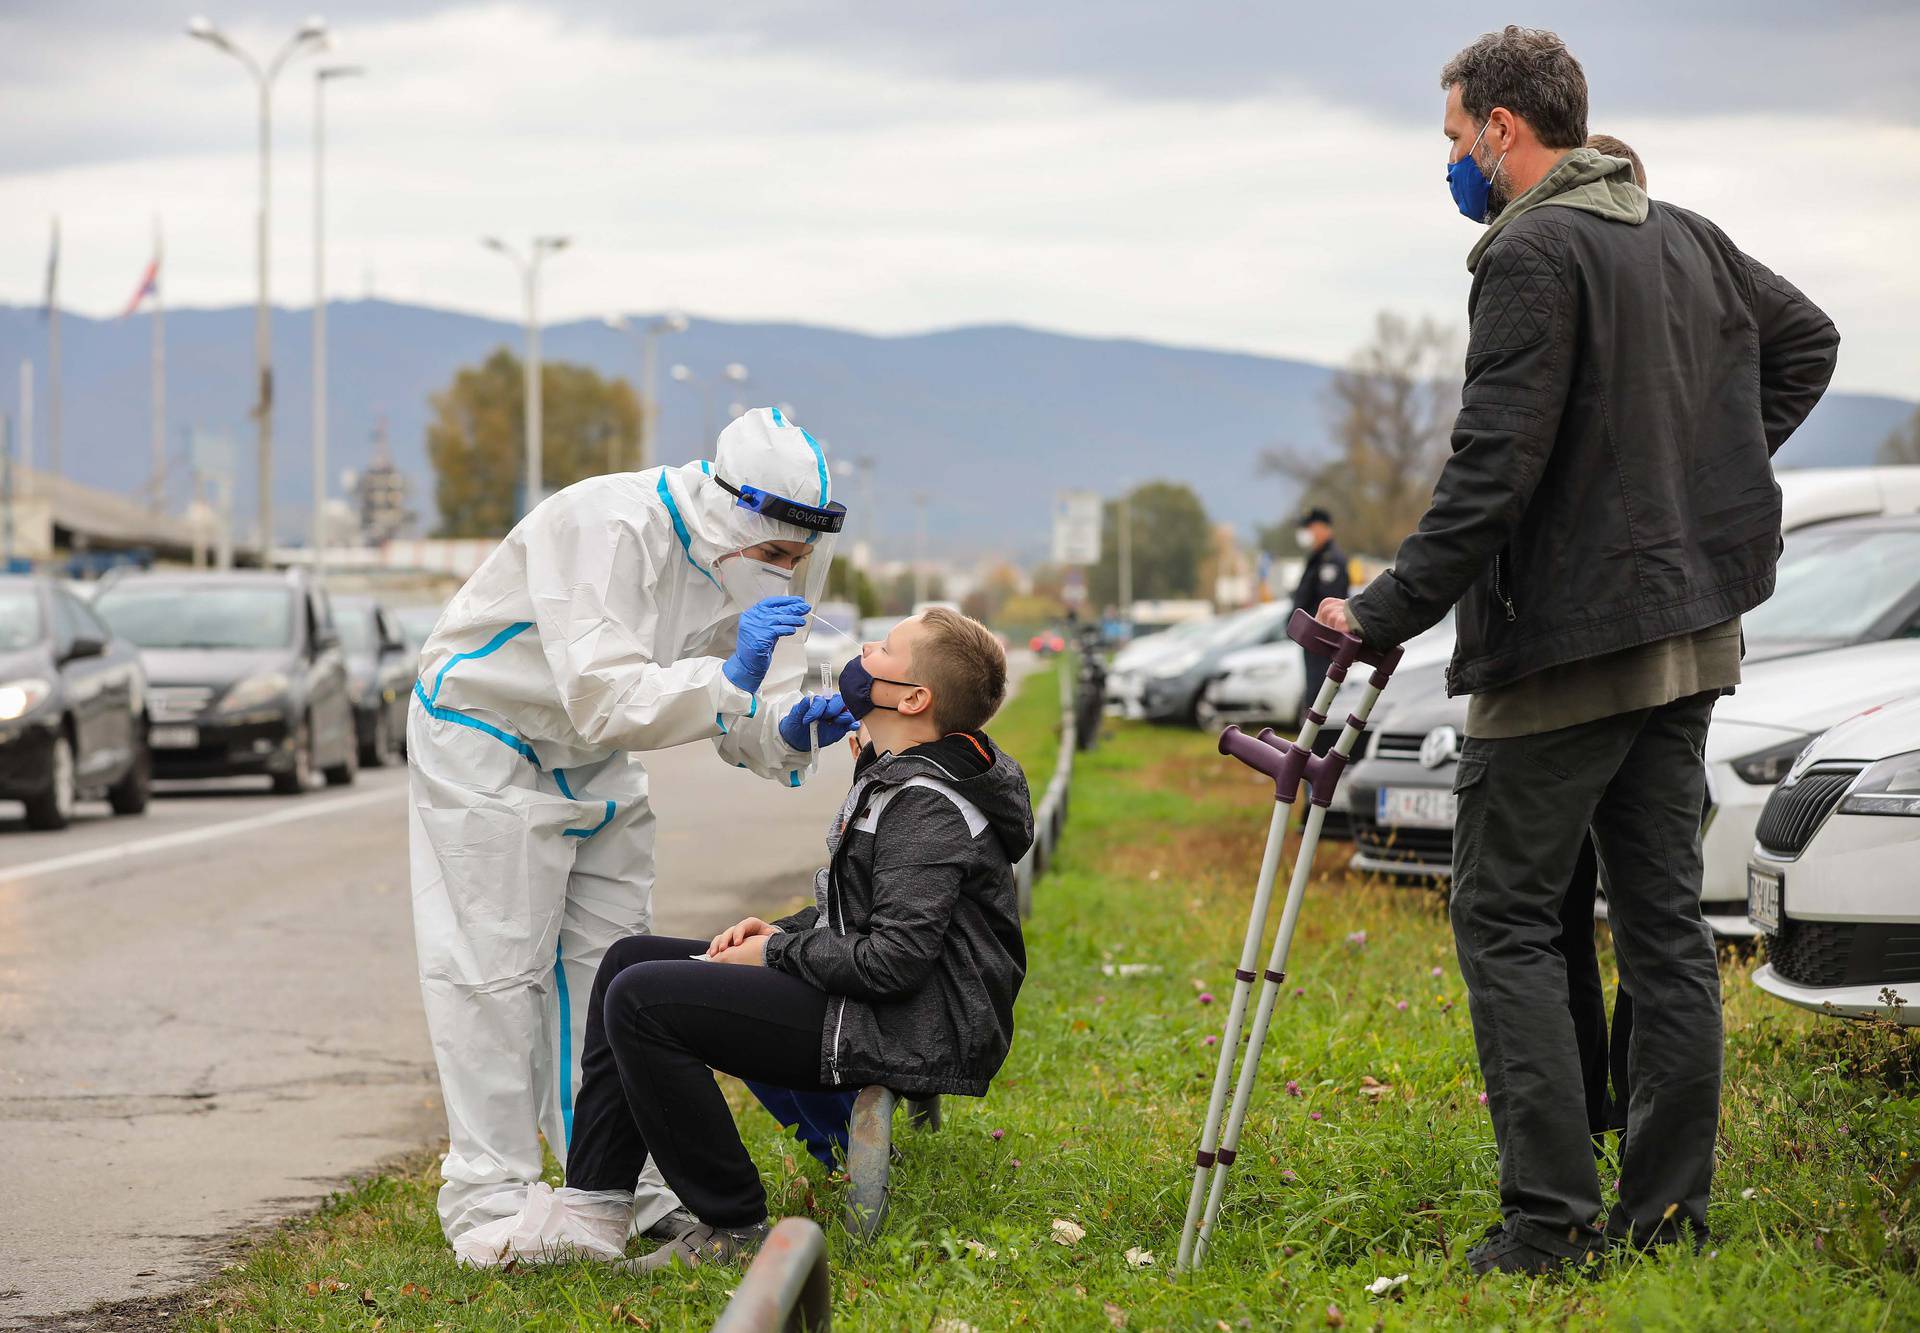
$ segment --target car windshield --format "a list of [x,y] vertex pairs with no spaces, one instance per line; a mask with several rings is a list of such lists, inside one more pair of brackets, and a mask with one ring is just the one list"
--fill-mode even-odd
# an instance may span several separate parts
[[142,585],[128,582],[106,591],[98,600],[95,608],[119,634],[144,649],[274,649],[292,645],[294,598],[290,590],[279,588],[176,584]]
[[372,615],[367,609],[359,607],[337,607],[335,611],[335,624],[343,647],[348,654],[359,656],[372,655],[377,648]]
[[1788,536],[1779,562],[1775,591],[1768,601],[1742,616],[1742,630],[1750,643],[1788,642],[1841,643],[1856,640],[1920,584],[1920,529],[1891,529],[1839,530],[1804,529]]
[[41,615],[38,597],[30,587],[0,588],[0,651],[12,651],[26,648],[38,642],[42,636]]

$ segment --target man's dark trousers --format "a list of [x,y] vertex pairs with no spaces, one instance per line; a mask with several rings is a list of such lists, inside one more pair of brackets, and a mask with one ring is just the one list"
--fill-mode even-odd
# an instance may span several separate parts
[[1607,1231],[1646,1243],[1673,1238],[1684,1223],[1704,1239],[1718,1117],[1722,1048],[1719,983],[1712,934],[1699,912],[1702,866],[1698,835],[1704,796],[1703,746],[1714,698],[1712,692],[1531,736],[1465,742],[1455,782],[1459,798],[1451,914],[1499,1151],[1502,1211],[1509,1231],[1548,1251],[1575,1258],[1597,1240],[1588,1227],[1602,1208],[1564,962],[1554,946],[1567,885],[1589,827],[1608,877],[1610,920],[1623,981],[1635,998],[1635,1023],[1628,1054],[1632,1090],[1618,1204],[1607,1221]]

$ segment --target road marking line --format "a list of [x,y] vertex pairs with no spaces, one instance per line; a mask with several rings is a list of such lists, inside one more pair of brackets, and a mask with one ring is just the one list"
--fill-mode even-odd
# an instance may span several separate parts
[[67,871],[180,848],[273,826],[321,816],[405,794],[405,786],[394,786],[319,802],[302,801],[298,806],[268,814],[258,815],[53,858],[14,867],[0,867],[0,884],[58,872]]

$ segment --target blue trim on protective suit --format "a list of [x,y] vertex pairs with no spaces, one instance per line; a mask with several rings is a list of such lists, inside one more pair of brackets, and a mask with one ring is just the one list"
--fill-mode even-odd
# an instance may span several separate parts
[[799,770],[790,771],[789,780],[790,787],[797,788],[803,784]]
[[576,799],[562,769],[557,768],[552,772],[563,797],[569,800]]
[[431,695],[425,698],[430,707],[435,704],[446,675],[453,666],[463,661],[477,659],[490,655],[519,634],[532,627],[533,622],[517,622],[501,630],[486,644],[479,649],[450,657],[437,674],[434,688]]
[[675,533],[681,545],[688,563],[717,587],[721,586],[710,571],[706,570],[692,555],[690,534],[673,498],[664,471],[658,481],[657,492],[668,512]]
[[572,1040],[570,1016],[570,996],[564,968],[562,945],[556,940],[555,970],[559,1025],[559,1095],[565,1147],[570,1148],[573,1121],[574,1099],[571,1085],[572,1073]]
[[416,680],[415,695],[431,717],[470,728],[490,736],[518,752],[537,768],[541,766],[536,754],[527,742],[488,723],[453,709],[435,705],[429,699],[422,683]]
[[[604,814],[600,823],[589,829],[581,828],[572,828],[563,830],[561,835],[585,839],[591,837],[605,827],[613,818],[616,808],[616,802],[606,799]],[[565,775],[564,770],[555,768],[553,775],[563,797],[569,800],[577,800]]]

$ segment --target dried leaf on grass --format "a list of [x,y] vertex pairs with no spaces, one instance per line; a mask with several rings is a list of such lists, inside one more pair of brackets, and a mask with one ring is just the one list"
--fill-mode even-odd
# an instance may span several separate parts
[[1069,1220],[1056,1218],[1051,1223],[1052,1237],[1055,1243],[1069,1247],[1075,1245],[1086,1236],[1085,1228]]

